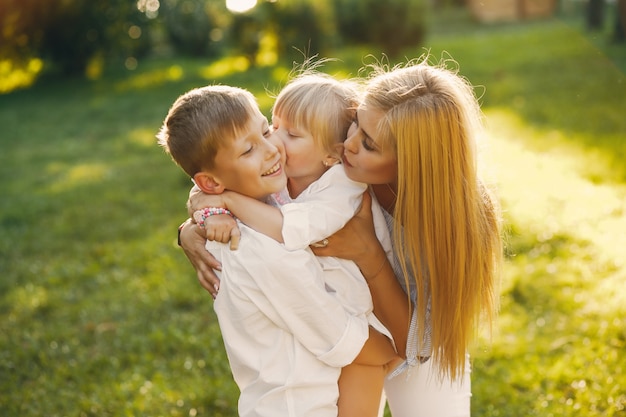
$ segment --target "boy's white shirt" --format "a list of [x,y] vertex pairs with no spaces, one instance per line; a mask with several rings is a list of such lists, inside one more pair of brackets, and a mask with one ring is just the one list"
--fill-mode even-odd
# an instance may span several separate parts
[[[284,192],[273,196],[275,204],[282,208],[284,245],[240,223],[241,238],[238,250],[232,252],[227,244],[208,241],[206,247],[222,264],[222,272],[216,272],[221,281],[218,295],[214,303],[234,379],[241,391],[238,414],[242,417],[337,417],[338,381],[342,367],[352,362],[368,338],[368,324],[391,338],[390,334],[374,315],[370,292],[358,268],[353,262],[331,257],[315,257],[308,245],[323,239],[343,227],[359,208],[366,185],[352,181],[346,176],[342,166],[338,165],[330,169],[293,201]],[[393,262],[390,236],[379,204],[373,198],[372,208],[376,233],[389,258]]]
[[214,304],[234,379],[241,391],[238,414],[242,417],[336,417],[338,392],[337,381],[342,367],[352,362],[359,353],[368,337],[368,322],[364,316],[349,313],[337,298],[325,289],[325,274],[310,249],[287,251],[282,244],[240,223],[241,239],[238,250],[230,251],[228,244],[208,241],[206,247],[222,264],[222,271],[217,273],[221,281],[220,288]]

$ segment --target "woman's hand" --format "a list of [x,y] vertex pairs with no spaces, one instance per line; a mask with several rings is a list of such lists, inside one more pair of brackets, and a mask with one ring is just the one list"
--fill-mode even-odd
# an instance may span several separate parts
[[221,270],[221,265],[205,248],[206,239],[204,235],[205,231],[196,224],[188,220],[183,226],[180,231],[180,242],[185,254],[195,269],[201,286],[204,288],[215,298],[219,289],[219,279],[213,270]]
[[325,247],[315,246],[310,247],[317,256],[331,256],[354,261],[359,267],[379,251],[382,253],[382,258],[385,259],[384,251],[377,238],[375,232],[371,207],[371,195],[366,191],[363,195],[362,205],[359,210],[355,215],[343,228],[327,238],[327,243]]

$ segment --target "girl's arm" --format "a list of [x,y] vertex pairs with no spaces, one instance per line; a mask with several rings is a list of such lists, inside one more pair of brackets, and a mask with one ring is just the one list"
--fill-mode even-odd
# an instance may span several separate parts
[[[200,189],[196,188],[191,190],[187,206],[191,216],[195,212],[206,207],[219,207],[227,209],[242,222],[257,231],[283,244],[282,230],[283,217],[280,209],[250,197],[246,196],[230,191],[225,191],[218,195],[211,195],[203,193]],[[212,223],[210,218],[205,221],[208,224]],[[220,239],[209,239],[220,241],[226,243]]]
[[318,256],[332,256],[351,260],[356,263],[368,283],[372,297],[375,314],[391,333],[400,356],[406,357],[406,345],[411,315],[411,305],[406,294],[398,282],[391,265],[388,261],[385,252],[375,234],[371,209],[371,197],[367,191],[363,196],[363,204],[358,213],[347,223],[345,227],[328,238],[328,245],[323,248],[312,248],[314,253]]

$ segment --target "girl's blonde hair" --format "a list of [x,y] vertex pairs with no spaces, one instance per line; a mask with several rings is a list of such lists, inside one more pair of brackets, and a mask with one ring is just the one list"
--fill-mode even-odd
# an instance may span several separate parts
[[311,134],[316,144],[331,155],[339,159],[341,158],[341,148],[337,146],[345,140],[349,128],[354,118],[359,101],[358,84],[349,80],[338,80],[329,75],[311,70],[303,70],[290,81],[280,92],[276,98],[273,109],[273,113],[298,128],[305,130]]
[[384,115],[377,127],[376,137],[382,139],[382,144],[396,148],[398,167],[397,199],[394,212],[395,223],[394,240],[407,285],[411,270],[418,290],[418,344],[424,337],[427,303],[431,302],[432,354],[439,367],[439,374],[456,378],[463,373],[469,344],[476,335],[479,321],[484,318],[490,326],[497,313],[499,265],[502,259],[502,245],[499,208],[494,196],[477,175],[476,142],[483,116],[471,85],[454,71],[428,64],[425,59],[390,69],[376,66],[372,77],[367,85],[362,106],[382,111]]

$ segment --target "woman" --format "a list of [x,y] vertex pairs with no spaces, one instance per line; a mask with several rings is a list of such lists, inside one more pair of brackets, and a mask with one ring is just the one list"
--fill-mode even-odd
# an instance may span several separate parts
[[[446,416],[470,416],[470,387],[468,349],[481,319],[490,324],[497,311],[497,278],[502,255],[499,212],[496,201],[478,176],[476,140],[481,120],[480,108],[470,85],[456,73],[441,66],[432,66],[423,60],[387,70],[376,66],[357,111],[357,119],[344,144],[344,167],[349,178],[370,184],[371,192],[385,210],[393,237],[396,262],[389,263],[375,235],[367,204],[343,230],[328,238],[325,247],[313,249],[318,256],[334,256],[354,260],[370,285],[375,313],[392,334],[399,354],[408,359],[400,374],[385,382],[385,391],[393,417]],[[190,226],[181,230],[184,251],[196,268],[201,284],[215,295],[218,284],[209,268],[216,265],[208,258]]]

